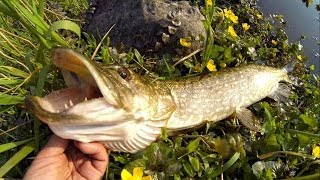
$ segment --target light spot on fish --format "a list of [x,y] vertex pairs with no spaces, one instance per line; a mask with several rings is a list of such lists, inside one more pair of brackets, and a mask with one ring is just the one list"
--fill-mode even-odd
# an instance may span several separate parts
[[187,96],[187,94],[185,93],[181,93],[181,98],[186,98]]
[[188,113],[193,113],[193,109],[189,108],[187,110]]

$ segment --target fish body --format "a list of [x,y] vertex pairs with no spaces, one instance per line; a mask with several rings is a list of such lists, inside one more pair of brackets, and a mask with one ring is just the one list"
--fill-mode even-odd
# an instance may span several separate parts
[[216,122],[222,120],[231,115],[235,115],[244,125],[252,130],[259,130],[259,124],[253,113],[245,108],[266,97],[271,97],[278,100],[289,95],[290,89],[282,81],[289,81],[286,70],[258,65],[250,65],[227,69],[206,75],[172,80],[155,80],[148,76],[141,76],[122,66],[115,65],[101,66],[70,49],[62,48],[56,48],[52,54],[53,63],[62,69],[65,81],[70,87],[56,91],[42,98],[32,96],[26,98],[26,105],[39,119],[48,124],[54,133],[64,138],[85,142],[98,141],[104,143],[106,147],[114,151],[129,152],[133,153],[143,149],[156,140],[161,135],[161,128],[166,127],[171,134],[193,128],[210,121]]

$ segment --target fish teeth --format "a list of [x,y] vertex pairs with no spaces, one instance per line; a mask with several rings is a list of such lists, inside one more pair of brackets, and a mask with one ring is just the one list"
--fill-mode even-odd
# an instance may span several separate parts
[[72,101],[73,100],[69,100],[70,107],[72,107],[74,105]]
[[67,109],[69,108],[67,104],[64,104],[66,110]]
[[88,101],[88,99],[89,98],[85,97],[84,101]]

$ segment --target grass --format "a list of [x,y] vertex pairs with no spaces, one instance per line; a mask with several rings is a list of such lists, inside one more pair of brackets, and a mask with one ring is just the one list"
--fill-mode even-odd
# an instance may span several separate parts
[[[107,176],[110,179],[117,179],[124,168],[131,172],[134,167],[142,167],[146,173],[160,179],[192,177],[196,179],[231,177],[236,177],[240,179],[266,179],[292,177],[297,179],[302,178],[316,178],[320,176],[319,160],[320,152],[314,152],[319,145],[320,83],[319,77],[312,74],[313,67],[308,67],[304,64],[306,57],[299,58],[302,52],[298,47],[298,43],[288,43],[288,39],[282,28],[271,25],[268,19],[262,18],[261,13],[255,6],[247,1],[224,1],[211,5],[202,1],[191,1],[201,6],[205,17],[204,24],[208,35],[204,49],[192,54],[186,53],[183,57],[176,55],[166,55],[162,57],[165,63],[161,65],[156,65],[157,57],[146,57],[134,49],[127,52],[116,53],[108,47],[108,37],[103,43],[94,59],[104,63],[126,63],[139,72],[148,72],[159,78],[171,78],[176,76],[209,73],[208,62],[217,70],[251,62],[261,61],[268,65],[282,67],[290,62],[296,64],[292,73],[298,80],[298,86],[294,87],[294,91],[287,105],[282,104],[275,106],[271,103],[266,101],[255,104],[251,107],[263,122],[263,127],[261,133],[254,133],[236,125],[231,121],[224,121],[214,124],[209,123],[203,128],[191,133],[168,138],[164,129],[160,140],[154,143],[144,151],[133,155],[122,153],[111,153]],[[77,3],[68,1],[52,1],[0,0],[0,7],[0,152],[0,177],[21,178],[41,146],[45,144],[47,138],[50,134],[48,127],[32,117],[23,108],[23,100],[26,95],[33,95],[42,96],[53,90],[63,87],[63,81],[57,69],[51,65],[48,55],[51,47],[56,46],[66,46],[76,49],[90,57],[99,43],[90,35],[80,32],[81,19],[79,15],[83,12],[87,5],[85,0],[77,0]],[[237,23],[232,22],[232,14],[226,14],[225,9],[230,10],[239,18]],[[184,52],[189,52],[187,47],[177,43],[177,47]],[[244,30],[241,23],[250,23],[250,29]],[[67,9],[73,9],[73,12],[62,13]],[[230,30],[230,25],[234,30],[235,36]],[[265,170],[259,170],[258,166],[265,168]],[[61,8],[56,8],[57,3]]]

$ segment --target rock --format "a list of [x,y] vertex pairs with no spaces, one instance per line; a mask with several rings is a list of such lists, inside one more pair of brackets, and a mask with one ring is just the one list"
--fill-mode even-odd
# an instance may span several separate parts
[[202,20],[204,19],[198,7],[191,6],[188,1],[153,0],[96,0],[96,3],[88,9],[89,13],[87,11],[86,23],[84,30],[90,34],[94,34],[96,38],[103,37],[106,32],[115,24],[114,28],[111,31],[109,36],[111,39],[111,45],[116,46],[120,44],[124,45],[125,49],[132,47],[137,49],[143,53],[157,51],[161,53],[168,52],[175,52],[180,38],[184,38],[191,37],[192,41],[192,46],[189,50],[194,50],[203,46],[206,35]]

